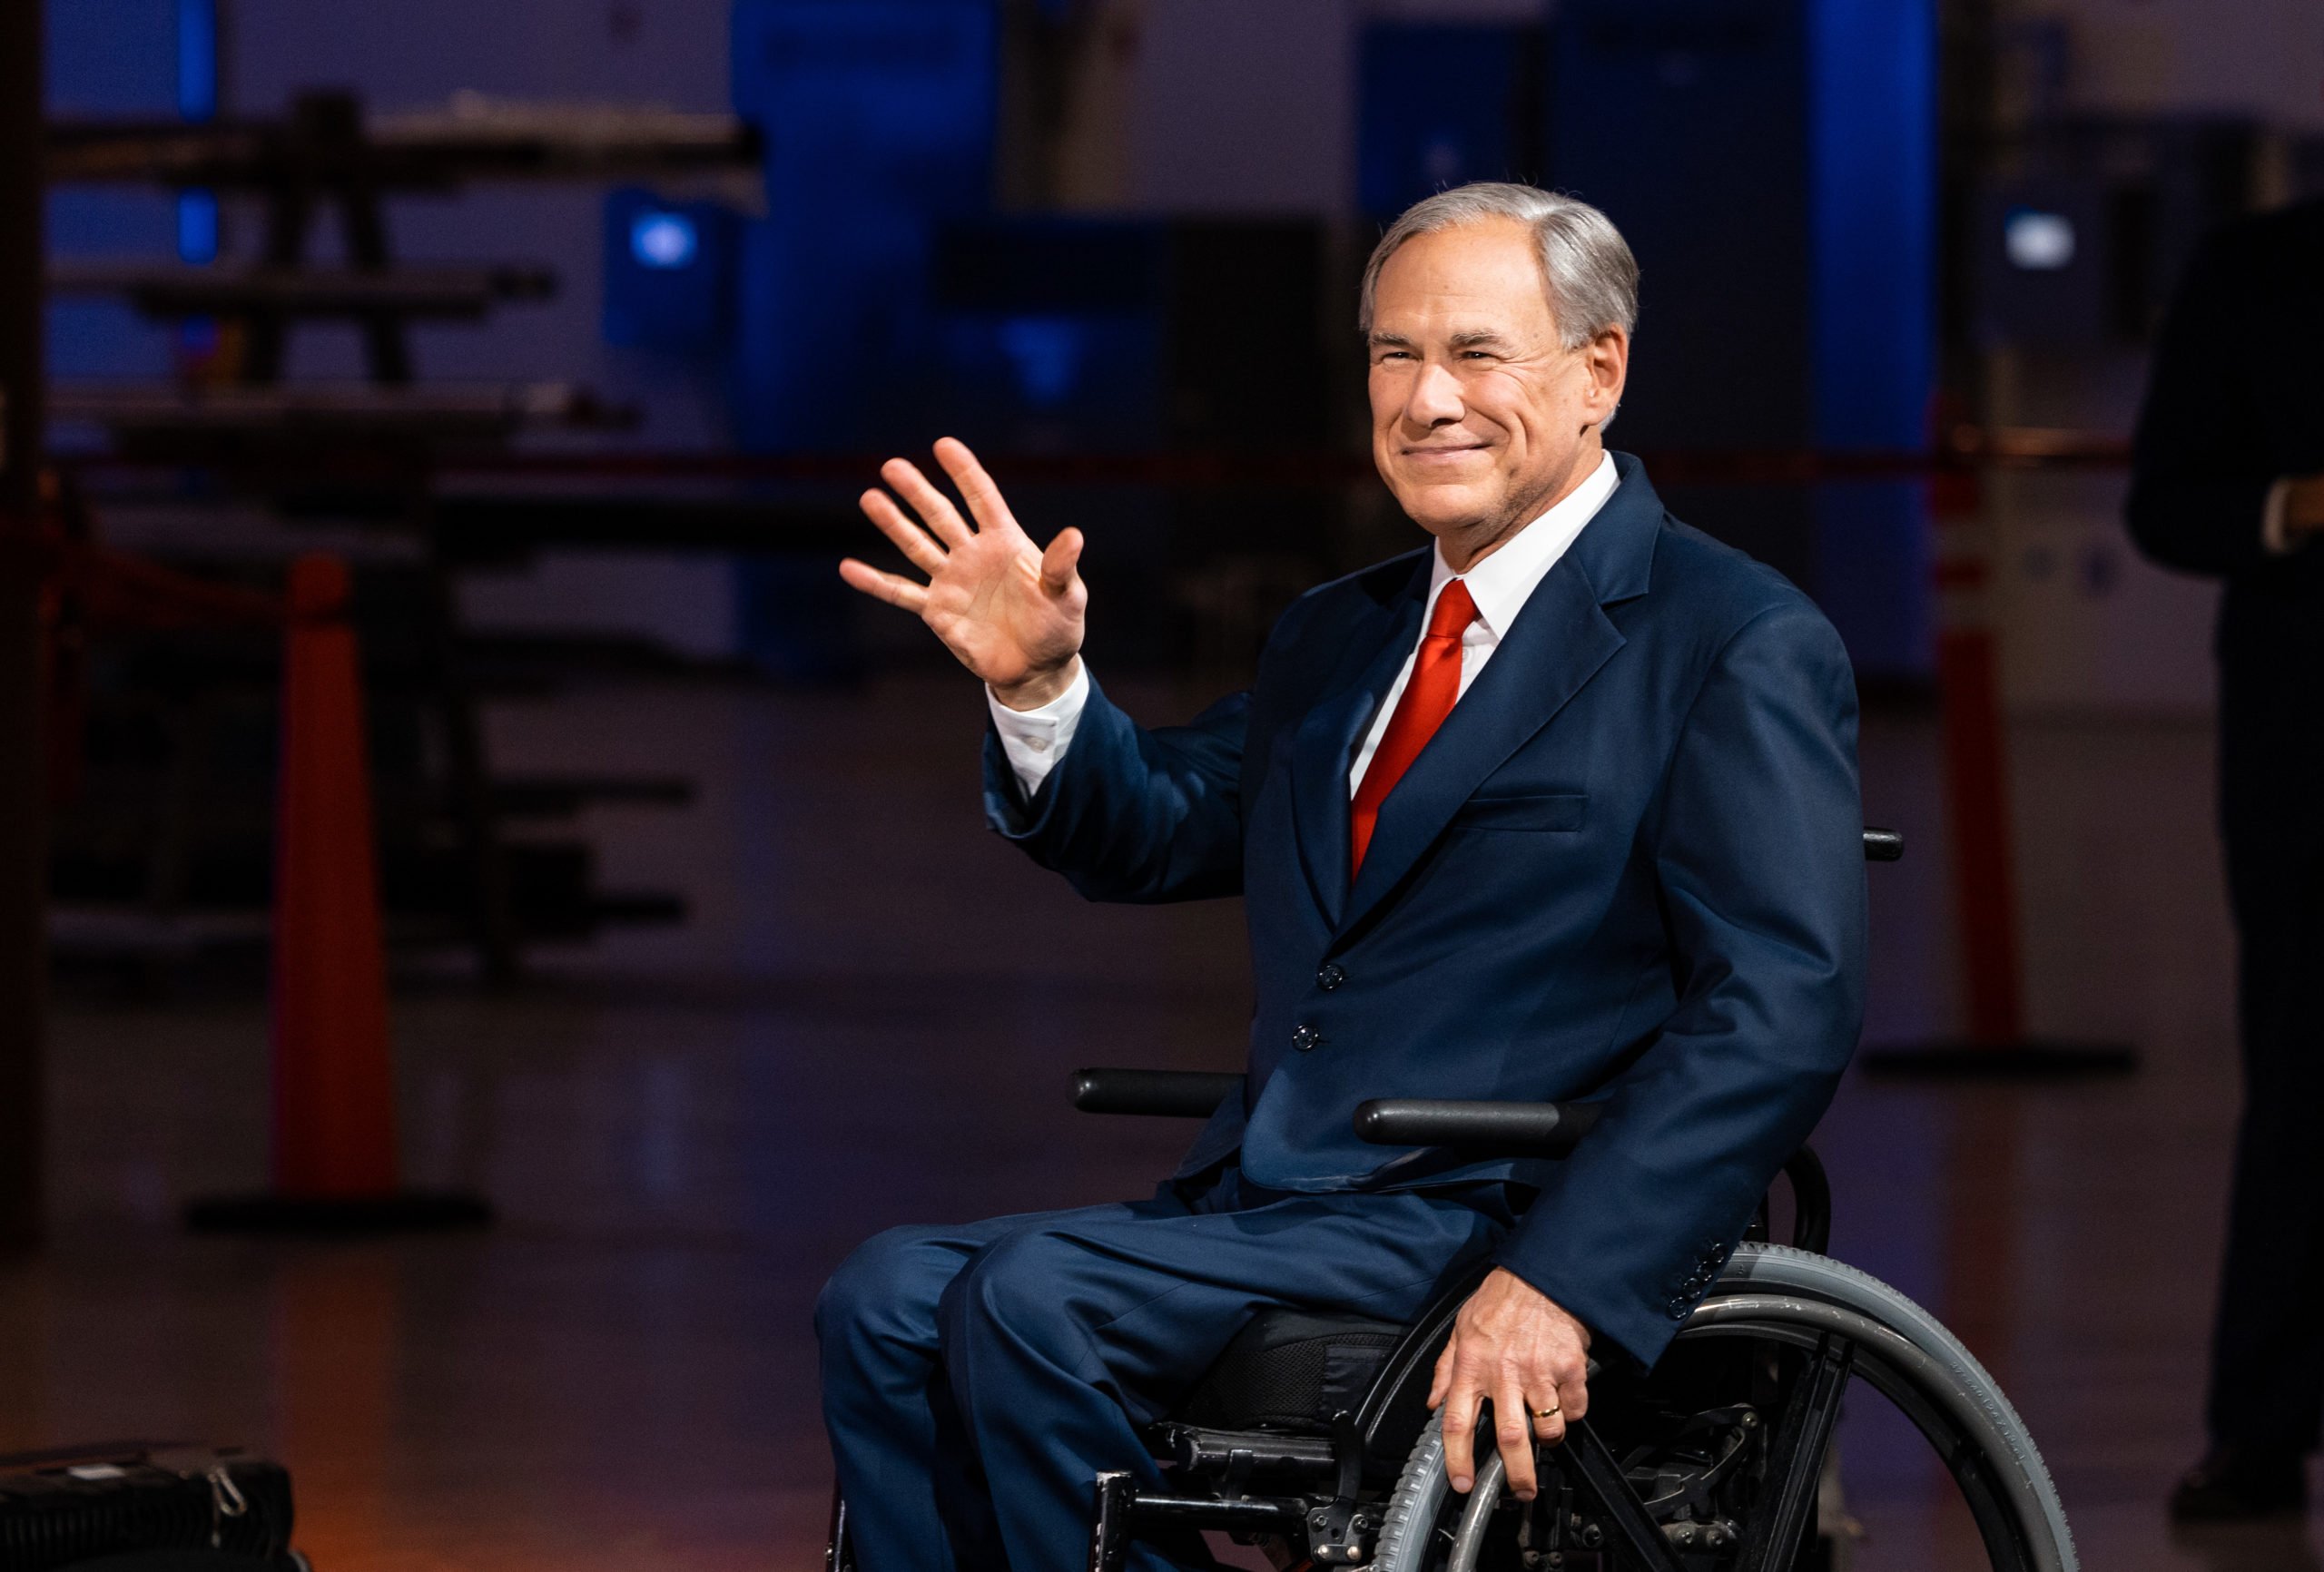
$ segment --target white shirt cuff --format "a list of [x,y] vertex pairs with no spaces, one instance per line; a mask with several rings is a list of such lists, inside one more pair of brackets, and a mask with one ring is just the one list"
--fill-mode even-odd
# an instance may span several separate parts
[[1018,711],[1002,704],[988,687],[989,708],[1013,773],[1028,799],[1031,798],[1069,746],[1088,697],[1089,681],[1086,663],[1078,661],[1076,673],[1067,691],[1048,703],[1031,711]]
[[2270,555],[2284,555],[2295,548],[2288,535],[2285,517],[2290,484],[2289,477],[2276,479],[2268,492],[2263,509],[2261,535],[2264,547]]

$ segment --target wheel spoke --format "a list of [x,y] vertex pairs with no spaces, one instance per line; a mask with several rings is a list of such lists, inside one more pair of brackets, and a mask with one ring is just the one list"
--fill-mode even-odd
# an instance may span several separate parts
[[1817,1499],[1827,1453],[1854,1361],[1853,1343],[1828,1334],[1820,1339],[1804,1371],[1798,1376],[1769,1447],[1768,1479],[1772,1490],[1754,1515],[1737,1564],[1738,1572],[1787,1572],[1797,1554]]

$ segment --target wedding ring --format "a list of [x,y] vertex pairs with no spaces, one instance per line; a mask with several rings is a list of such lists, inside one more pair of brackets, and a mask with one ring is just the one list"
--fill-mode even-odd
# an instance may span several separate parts
[[1538,1420],[1553,1418],[1558,1416],[1561,1410],[1560,1407],[1554,1406],[1548,1409],[1534,1410],[1534,1417]]

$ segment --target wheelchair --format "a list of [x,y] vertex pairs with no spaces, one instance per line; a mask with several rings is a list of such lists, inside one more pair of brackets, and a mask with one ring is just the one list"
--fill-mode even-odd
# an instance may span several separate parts
[[[1121,1572],[1132,1543],[1143,1539],[1201,1566],[1203,1529],[1258,1547],[1281,1572],[1845,1572],[1854,1538],[1839,1499],[1833,1438],[1844,1399],[1857,1381],[1886,1398],[1919,1431],[1956,1483],[1994,1572],[2076,1572],[2078,1563],[2063,1506],[2032,1438],[1996,1384],[1953,1334],[1899,1292],[1827,1255],[1831,1194],[1819,1159],[1805,1147],[1782,1170],[1790,1198],[1789,1243],[1773,1241],[1771,1195],[1651,1372],[1592,1362],[1590,1408],[1556,1447],[1536,1446],[1538,1492],[1530,1503],[1507,1493],[1490,1422],[1479,1424],[1473,1488],[1464,1497],[1449,1489],[1440,1419],[1424,1406],[1433,1370],[1459,1310],[1491,1269],[1482,1263],[1410,1324],[1288,1306],[1264,1311],[1241,1330],[1175,1411],[1145,1432],[1165,1487],[1150,1490],[1125,1469],[1095,1478],[1088,1572]],[[1357,1134],[1382,1145],[1450,1147],[1476,1157],[1561,1158],[1586,1136],[1600,1112],[1593,1105],[1397,1099],[1366,1102],[1354,1114]],[[1244,1088],[1239,1074],[1086,1068],[1073,1076],[1074,1105],[1087,1113],[1202,1118]],[[826,1572],[853,1572],[845,1503],[835,1498]],[[1866,858],[1890,861],[1902,853],[1900,836],[1867,829]]]

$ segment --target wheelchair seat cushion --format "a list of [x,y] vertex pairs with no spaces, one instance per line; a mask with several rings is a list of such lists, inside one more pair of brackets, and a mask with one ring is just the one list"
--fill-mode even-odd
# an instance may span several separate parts
[[1260,1312],[1234,1339],[1196,1386],[1175,1418],[1186,1423],[1219,1430],[1266,1430],[1327,1436],[1334,1414],[1357,1410],[1405,1330],[1401,1324],[1343,1312],[1324,1312],[1277,1307]]

